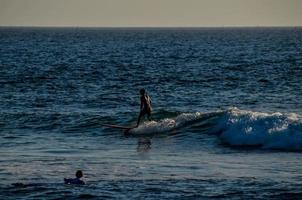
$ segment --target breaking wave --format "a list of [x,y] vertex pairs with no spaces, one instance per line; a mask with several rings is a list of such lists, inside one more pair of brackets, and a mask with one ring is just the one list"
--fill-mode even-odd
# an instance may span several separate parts
[[273,149],[296,150],[302,150],[302,121],[301,116],[294,113],[285,114],[279,113],[271,113],[273,114],[264,113],[241,110],[234,108],[225,112],[224,116],[220,120],[218,126],[222,131],[219,137],[225,142],[230,145],[235,146],[260,146],[266,149]]
[[197,112],[195,113],[183,113],[173,118],[167,118],[157,121],[146,122],[137,128],[131,130],[130,133],[135,135],[146,134],[163,133],[184,128],[192,128],[196,132],[210,134],[215,134],[220,138],[222,142],[231,146],[250,147],[259,147],[265,149],[274,149],[285,150],[302,151],[302,118],[300,115],[293,113],[284,114],[280,113],[266,113],[243,110],[235,108],[231,108],[225,111],[206,113]]

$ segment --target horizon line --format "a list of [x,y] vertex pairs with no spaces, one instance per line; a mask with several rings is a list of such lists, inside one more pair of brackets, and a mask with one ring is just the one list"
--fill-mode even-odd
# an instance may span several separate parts
[[179,28],[188,29],[193,28],[191,29],[206,28],[302,28],[302,25],[293,26],[291,25],[278,26],[276,25],[252,25],[240,26],[242,25],[234,26],[207,26],[75,26],[69,25],[65,26],[61,26],[41,25],[43,26],[37,25],[9,25],[11,26],[4,25],[0,25],[0,28],[95,28],[114,29],[150,29],[154,28],[163,29],[174,29]]

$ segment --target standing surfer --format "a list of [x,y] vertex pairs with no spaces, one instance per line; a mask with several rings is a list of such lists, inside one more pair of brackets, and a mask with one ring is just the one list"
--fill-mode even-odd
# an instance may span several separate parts
[[147,114],[148,119],[150,122],[150,118],[152,110],[151,104],[152,102],[150,96],[146,93],[145,89],[141,89],[140,91],[141,97],[140,112],[137,123],[137,126],[138,128],[141,118]]

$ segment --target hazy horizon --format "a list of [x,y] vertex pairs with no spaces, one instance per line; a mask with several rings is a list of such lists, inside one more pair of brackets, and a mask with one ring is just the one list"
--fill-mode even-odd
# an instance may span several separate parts
[[78,0],[54,0],[50,1],[44,0],[0,0],[0,26],[11,27],[9,26],[34,27],[82,27],[119,28],[141,28],[156,27],[169,28],[178,27],[182,28],[217,27],[298,27],[302,26],[302,1],[296,0],[244,0],[229,0],[225,1],[215,0],[189,0],[185,1],[181,0],[155,0],[151,1],[143,0],[126,0],[122,1],[114,0],[88,0],[84,1]]
[[193,28],[191,29],[214,28],[302,28],[302,25],[261,25],[257,26],[255,25],[251,25],[225,26],[167,26],[118,26],[87,26],[81,25],[83,26],[69,25],[0,25],[0,27],[4,28],[6,27],[10,27],[15,28],[13,27],[19,28],[17,27],[23,28],[21,27],[38,28],[100,28],[109,29],[114,28],[112,29],[118,28],[116,29],[123,28],[128,28],[139,29],[144,28],[148,29],[149,28],[168,29],[181,28],[188,29]]

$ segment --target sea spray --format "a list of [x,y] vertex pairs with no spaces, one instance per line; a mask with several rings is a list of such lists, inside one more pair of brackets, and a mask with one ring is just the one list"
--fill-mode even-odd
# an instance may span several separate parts
[[302,119],[298,114],[292,113],[283,114],[278,112],[272,113],[257,112],[245,110],[241,110],[237,108],[231,108],[225,111],[221,111],[206,113],[197,112],[195,113],[183,113],[173,118],[165,118],[158,121],[149,121],[145,122],[138,127],[130,130],[130,133],[134,135],[144,135],[148,134],[155,135],[159,133],[164,134],[169,134],[169,132],[176,130],[181,130],[184,128],[194,129],[194,132],[199,132],[201,134],[217,135],[223,142],[231,146],[250,147],[258,147],[268,149],[293,150],[298,151],[302,150]]
[[276,113],[268,114],[270,113],[255,112],[243,110],[240,110],[236,108],[233,108],[226,111],[224,116],[220,119],[219,126],[223,130],[219,137],[226,143],[233,146],[260,146],[263,148],[273,149],[296,150],[302,150],[302,123],[301,116],[292,113],[286,114]]
[[131,130],[130,133],[135,134],[147,134],[162,133],[171,131],[184,126],[189,123],[191,123],[198,119],[202,116],[202,113],[198,112],[194,113],[183,113],[174,118],[166,118],[159,121],[158,122],[154,121],[146,122],[136,128]]

